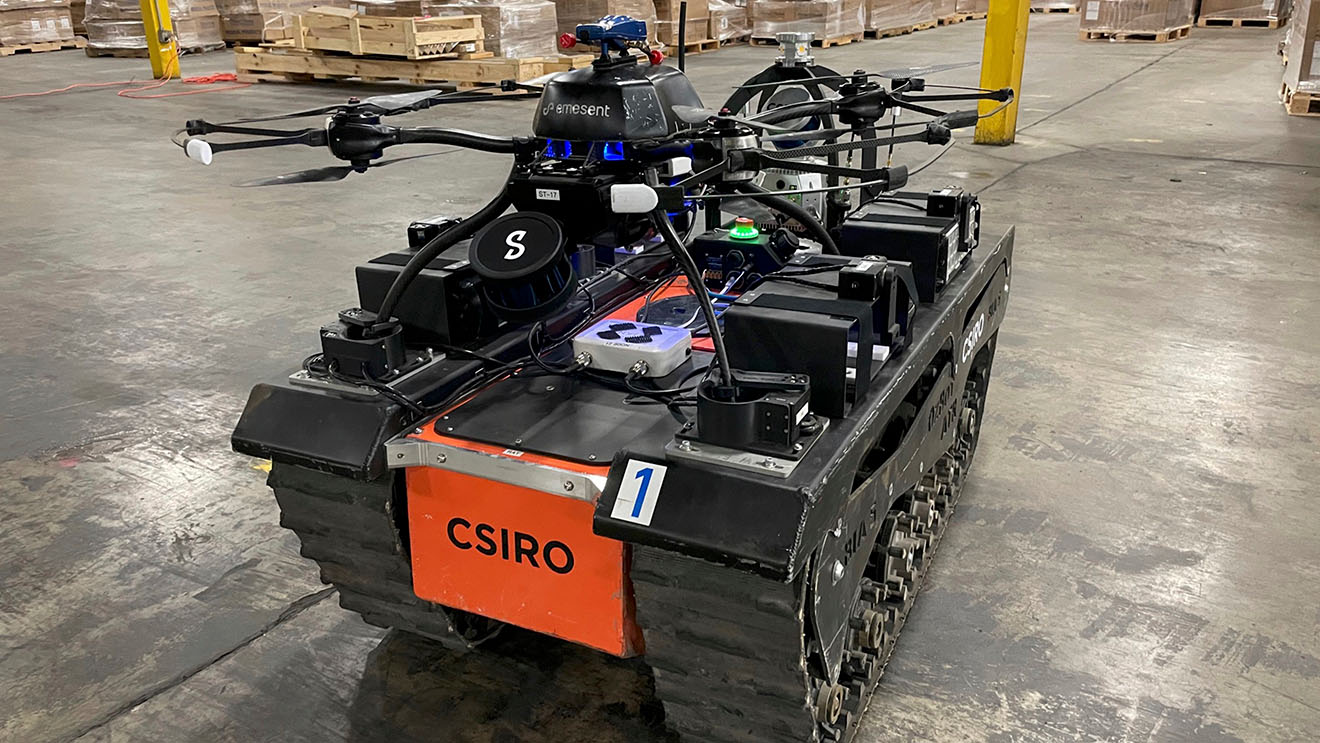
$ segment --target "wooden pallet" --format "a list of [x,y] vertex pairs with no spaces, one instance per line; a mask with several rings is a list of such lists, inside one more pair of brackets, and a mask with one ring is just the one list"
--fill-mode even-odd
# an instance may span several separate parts
[[79,35],[70,40],[61,40],[57,41],[15,45],[8,46],[0,45],[0,57],[21,53],[30,53],[56,51],[64,49],[86,48],[87,40]]
[[1079,40],[1087,41],[1094,40],[1121,42],[1163,42],[1179,40],[1187,37],[1190,31],[1190,26],[1182,26],[1173,29],[1169,29],[1157,32],[1125,32],[1082,29],[1079,33]]
[[950,17],[954,19],[949,22],[953,23],[959,23],[971,20],[978,20],[985,19],[989,13],[986,12],[975,12],[971,13],[957,13]]
[[1285,82],[1280,93],[1280,97],[1288,114],[1296,116],[1305,116],[1320,117],[1320,94],[1315,94],[1302,91],[1291,91]]
[[349,53],[355,55],[375,55],[401,57],[413,60],[448,58],[477,58],[494,55],[484,51],[484,35],[480,15],[429,17],[401,17],[360,15],[352,9],[335,7],[317,7],[296,16],[293,37],[300,48]]
[[1278,28],[1280,22],[1278,18],[1235,18],[1213,17],[1197,18],[1196,26],[1201,27],[1247,27],[1273,29]]
[[[718,50],[722,44],[719,40],[711,39],[706,39],[695,41],[686,41],[684,45],[685,53],[687,55],[704,53]],[[679,47],[675,46],[665,46],[662,53],[668,58],[673,58],[677,56]]]
[[969,19],[964,15],[955,13],[949,15],[943,16],[936,19],[939,26],[951,25],[964,22]]
[[934,28],[939,24],[935,20],[917,24],[900,26],[890,28],[876,29],[867,29],[864,33],[867,38],[883,38],[909,34],[918,31]]
[[497,84],[505,80],[526,81],[550,72],[579,68],[590,64],[594,55],[575,55],[571,57],[510,59],[502,58],[413,60],[334,55],[283,46],[236,47],[234,51],[236,73],[241,82],[273,81],[296,82],[355,79],[367,82],[401,81],[421,85],[448,84],[461,89]]
[[[145,47],[139,48],[99,48],[91,46],[85,46],[84,50],[88,57],[144,58],[149,56],[148,51]],[[179,54],[197,54],[225,49],[226,45],[223,41],[217,44],[183,48],[179,50]]]
[[1078,6],[1059,6],[1057,7],[1034,7],[1030,8],[1030,12],[1035,13],[1058,14],[1075,14],[1079,12]]
[[[839,46],[861,41],[865,38],[865,33],[863,32],[822,39],[815,39],[811,42],[813,46],[821,48],[828,48],[834,46]],[[773,38],[766,38],[750,37],[750,44],[754,46],[760,46],[779,47],[779,42]]]

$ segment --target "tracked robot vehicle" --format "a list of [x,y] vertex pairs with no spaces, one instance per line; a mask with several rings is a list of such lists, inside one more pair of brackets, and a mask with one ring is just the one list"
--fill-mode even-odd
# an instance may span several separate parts
[[[475,97],[470,93],[419,93],[377,97],[289,115],[220,124],[191,120],[176,142],[203,163],[226,150],[293,144],[323,147],[349,164],[271,181],[327,180],[380,165],[383,149],[404,144],[441,144],[509,155],[514,162],[502,191],[471,217],[420,220],[408,228],[408,247],[371,259],[355,269],[360,306],[344,310],[320,330],[320,349],[286,378],[256,385],[232,437],[236,451],[273,461],[269,479],[287,526],[347,607],[373,624],[424,635],[456,648],[473,649],[509,623],[622,657],[643,656],[672,729],[696,741],[849,741],[875,688],[950,517],[976,447],[999,326],[1007,303],[1013,231],[982,228],[977,198],[956,188],[904,192],[907,168],[877,163],[897,142],[949,143],[951,130],[975,123],[977,111],[940,112],[936,101],[1011,100],[1012,92],[936,86],[915,75],[836,75],[800,57],[808,48],[790,39],[777,66],[738,90],[726,110],[708,111],[681,70],[632,54],[647,38],[639,22],[617,17],[579,28],[575,41],[601,47],[595,63],[534,86],[507,84],[511,95],[537,98],[532,136],[508,138],[433,127],[395,128],[385,117]],[[327,117],[324,126],[298,130],[263,128],[257,122],[311,115]],[[817,177],[819,185],[775,190],[766,174]]]

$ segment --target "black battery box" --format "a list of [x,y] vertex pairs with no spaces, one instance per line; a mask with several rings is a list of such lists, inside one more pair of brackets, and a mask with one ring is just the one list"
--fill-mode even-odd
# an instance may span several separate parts
[[[422,270],[400,299],[395,314],[402,324],[405,337],[410,345],[433,343],[444,344],[461,344],[486,335],[495,329],[497,321],[487,308],[478,291],[480,279],[466,259],[468,243],[464,241],[443,253]],[[356,275],[360,307],[373,312],[377,311],[394,280],[413,255],[410,250],[382,255],[356,267]]]
[[867,205],[842,224],[839,247],[841,254],[857,257],[876,256],[911,263],[921,302],[933,302],[938,298],[951,278],[960,270],[970,253],[972,245],[964,239],[965,211],[956,209],[951,215],[946,210],[950,204],[936,200],[942,214],[932,214],[925,204],[903,203],[883,201]]

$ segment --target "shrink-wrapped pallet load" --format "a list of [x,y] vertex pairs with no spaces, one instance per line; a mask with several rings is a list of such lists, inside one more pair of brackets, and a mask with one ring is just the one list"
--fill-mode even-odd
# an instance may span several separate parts
[[1031,0],[1030,6],[1032,11],[1071,11],[1075,12],[1079,6],[1079,0]]
[[[680,0],[654,0],[654,6],[657,18],[656,35],[661,44],[677,45],[679,39]],[[707,0],[687,0],[685,44],[703,41],[708,38],[710,12]]]
[[956,12],[959,14],[964,14],[983,15],[988,13],[989,5],[989,0],[956,0]]
[[433,5],[428,8],[431,15],[480,15],[485,41],[485,50],[505,58],[521,58],[555,56],[559,53],[556,39],[558,23],[556,5],[548,0],[461,0],[457,2]]
[[1080,27],[1083,33],[1088,32],[1115,34],[1162,34],[1190,26],[1193,19],[1193,0],[1082,0]]
[[712,40],[723,41],[746,38],[750,33],[750,26],[746,7],[722,0],[709,0],[708,5],[710,11],[709,36]]
[[865,26],[866,7],[863,0],[749,0],[748,10],[751,21],[753,38],[773,39],[778,32],[812,32],[817,40],[829,40],[863,33]]
[[0,46],[22,46],[55,42],[72,41],[74,34],[68,0],[0,0]]
[[[1290,3],[1286,0],[1201,0],[1197,17],[1202,21],[1201,25],[1232,25],[1233,20],[1241,19],[1263,21],[1273,26],[1286,17]],[[1229,22],[1221,24],[1205,24],[1206,20],[1220,20]],[[1298,0],[1302,5],[1306,0]]]
[[[84,24],[88,32],[88,48],[91,52],[125,50],[146,50],[146,41],[139,0],[87,0]],[[214,0],[170,0],[171,21],[180,51],[187,51],[223,48],[219,15]]]
[[657,12],[652,0],[554,0],[559,32],[573,34],[577,25],[594,23],[607,16],[616,15],[626,15],[646,22],[650,43],[656,43],[657,33]]
[[882,34],[886,31],[909,29],[913,27],[934,23],[937,18],[934,0],[867,0],[866,30],[876,31]]
[[1284,48],[1285,68],[1281,94],[1289,113],[1304,115],[1320,114],[1320,0],[1295,0]]
[[220,14],[223,38],[227,41],[242,42],[269,42],[293,38],[296,26],[293,16],[314,6],[347,6],[346,0],[215,0]]

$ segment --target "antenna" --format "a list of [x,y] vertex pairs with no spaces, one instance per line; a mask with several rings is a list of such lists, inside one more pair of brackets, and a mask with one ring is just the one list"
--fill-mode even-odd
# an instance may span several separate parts
[[677,65],[680,72],[685,72],[685,53],[686,31],[687,9],[688,4],[686,0],[680,2],[677,40],[678,44]]

